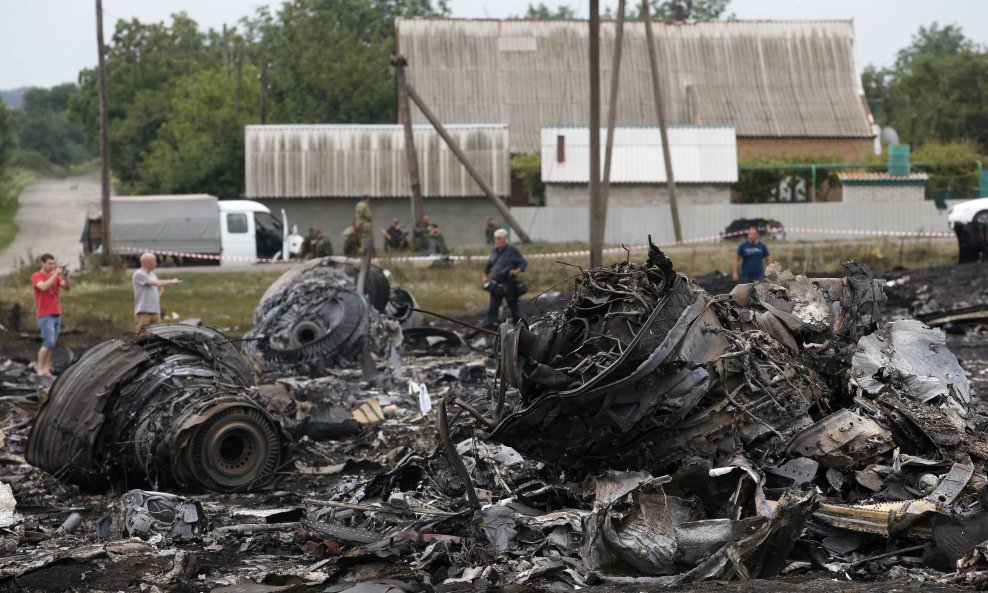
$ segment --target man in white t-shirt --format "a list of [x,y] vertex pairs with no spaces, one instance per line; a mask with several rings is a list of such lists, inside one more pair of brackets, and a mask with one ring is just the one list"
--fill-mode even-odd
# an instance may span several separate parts
[[160,281],[153,271],[157,265],[156,256],[152,253],[143,253],[140,259],[141,267],[133,273],[132,279],[135,299],[135,332],[140,334],[145,326],[162,322],[160,298],[164,291],[164,286],[181,284],[182,280],[175,278]]

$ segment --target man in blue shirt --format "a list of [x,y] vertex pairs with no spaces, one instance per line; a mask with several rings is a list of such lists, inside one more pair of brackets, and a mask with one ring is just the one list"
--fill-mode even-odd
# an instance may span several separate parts
[[761,279],[764,274],[764,267],[771,263],[771,258],[767,246],[760,242],[758,228],[750,227],[747,233],[747,239],[738,247],[732,274],[733,280],[746,283]]
[[527,263],[524,257],[517,248],[508,243],[506,230],[498,229],[493,234],[494,244],[483,272],[482,280],[484,287],[490,294],[489,308],[485,322],[487,326],[493,326],[497,323],[502,299],[506,300],[514,323],[518,322],[521,317],[519,308],[518,275],[527,269]]

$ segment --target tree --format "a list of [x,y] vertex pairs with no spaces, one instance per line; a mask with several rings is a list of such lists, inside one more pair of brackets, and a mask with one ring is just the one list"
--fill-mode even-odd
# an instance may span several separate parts
[[244,68],[241,108],[238,113],[235,104],[235,78],[227,76],[224,68],[219,66],[196,73],[189,84],[188,92],[175,93],[171,114],[157,131],[157,137],[151,142],[148,152],[142,155],[137,164],[138,178],[134,184],[135,192],[145,194],[208,193],[223,197],[240,197],[244,192],[244,126],[256,121],[259,86],[258,70],[252,64]]
[[434,16],[446,13],[445,3],[440,2],[435,9],[430,0],[288,0],[276,17],[261,12],[262,22],[251,27],[261,33],[261,49],[268,64],[268,72],[271,121],[289,123],[388,123],[396,121],[394,78],[389,61],[395,45],[394,19],[400,16]]
[[964,36],[962,29],[955,24],[951,24],[941,28],[935,20],[929,27],[920,26],[917,33],[913,35],[911,44],[897,53],[896,68],[900,70],[907,69],[914,58],[921,56],[935,56],[939,57],[954,56],[966,51],[971,51],[975,49],[974,44]]
[[885,69],[869,66],[863,71],[862,80],[864,90],[878,122],[895,128],[903,142],[918,146],[928,142],[946,143],[965,139],[974,141],[984,150],[988,150],[988,55],[983,48],[966,39],[957,25],[941,27],[935,22],[928,27],[920,27],[909,46],[900,51],[894,67]]
[[[731,0],[649,0],[651,20],[713,20],[721,18],[734,18],[733,14],[724,15]],[[640,3],[632,1],[629,5],[627,18],[631,20],[641,20],[643,16]],[[609,7],[601,17],[615,20],[616,16]]]
[[62,167],[80,162],[88,158],[89,154],[81,127],[67,118],[66,109],[78,89],[73,83],[55,86],[51,89],[31,88],[24,93],[22,108],[14,112],[13,126],[18,148],[25,150],[35,150],[51,163]]
[[529,4],[525,16],[512,18],[518,18],[544,20],[551,20],[576,19],[576,10],[568,5],[559,5],[554,10],[549,8],[545,3],[540,2],[539,4]]
[[6,165],[14,146],[14,142],[10,112],[6,107],[4,103],[0,101],[0,177],[3,173]]

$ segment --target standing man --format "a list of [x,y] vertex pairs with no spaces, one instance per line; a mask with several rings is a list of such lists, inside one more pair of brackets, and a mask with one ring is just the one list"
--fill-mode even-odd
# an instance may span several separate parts
[[153,271],[157,266],[156,256],[152,253],[143,253],[140,259],[141,267],[133,273],[132,279],[135,299],[135,332],[140,334],[145,326],[162,322],[160,298],[164,291],[164,286],[181,284],[182,280],[175,278],[160,281]]
[[485,244],[490,245],[494,245],[494,235],[495,231],[499,228],[494,218],[495,217],[487,217],[485,225]]
[[428,237],[430,233],[430,217],[426,214],[422,214],[419,219],[414,225],[412,237],[412,247],[415,252],[426,252],[428,248]]
[[513,323],[517,323],[521,318],[518,301],[519,295],[517,288],[518,280],[518,275],[526,270],[527,263],[524,257],[516,247],[508,244],[507,233],[504,229],[499,229],[494,232],[494,245],[483,271],[482,280],[484,288],[490,292],[490,303],[485,322],[486,326],[493,326],[497,324],[502,299],[506,299],[512,318]]
[[63,266],[57,266],[55,259],[51,254],[46,253],[40,257],[41,267],[39,271],[33,273],[31,279],[36,305],[38,322],[42,339],[42,345],[39,350],[36,371],[39,377],[51,377],[51,360],[52,350],[56,346],[61,324],[60,287],[70,291],[70,284],[67,268]]
[[733,266],[732,279],[744,283],[760,280],[764,275],[764,267],[771,263],[771,258],[767,246],[760,242],[759,230],[755,227],[749,227],[747,234],[747,239],[738,247]]

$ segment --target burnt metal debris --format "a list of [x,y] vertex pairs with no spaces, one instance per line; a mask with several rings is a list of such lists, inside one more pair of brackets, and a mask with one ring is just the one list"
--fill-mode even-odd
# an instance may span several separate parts
[[271,485],[288,458],[287,438],[279,423],[258,403],[251,373],[237,349],[221,333],[206,328],[175,325],[155,325],[139,336],[102,342],[88,351],[57,379],[36,418],[27,445],[25,458],[31,463],[91,492],[122,484],[171,485],[195,490],[236,491]]
[[[400,323],[386,315],[391,295],[389,283],[383,271],[374,265],[369,268],[362,293],[357,290],[358,264],[351,260],[327,257],[310,261],[287,272],[271,285],[262,297],[255,311],[251,330],[244,336],[244,351],[264,373],[279,375],[302,374],[314,375],[359,359],[367,352],[386,357],[401,341]],[[413,302],[408,292],[400,291],[391,307],[401,318],[411,314],[409,302]]]
[[[79,463],[48,467],[52,476],[17,462],[20,428],[31,398],[21,392],[0,406],[15,404],[0,432],[6,433],[10,457],[0,456],[0,509],[13,512],[0,529],[0,577],[30,590],[65,568],[65,558],[86,570],[141,561],[146,573],[127,581],[148,589],[257,590],[283,586],[345,591],[530,589],[558,593],[596,587],[635,590],[714,579],[795,578],[819,591],[838,580],[896,580],[897,584],[988,586],[988,450],[982,394],[950,351],[957,339],[910,319],[886,318],[883,283],[864,266],[848,261],[846,278],[807,279],[772,268],[765,280],[718,295],[707,294],[654,248],[643,266],[626,263],[581,273],[567,306],[532,323],[501,326],[494,356],[438,351],[442,332],[422,332],[423,343],[404,350],[403,381],[368,382],[359,368],[344,365],[313,376],[285,376],[257,388],[266,407],[298,440],[291,470],[285,469],[280,491],[196,496],[139,491],[111,500],[75,495],[63,482]],[[312,369],[284,363],[281,374]],[[222,355],[195,363],[210,369]],[[104,579],[96,589],[120,588]],[[93,533],[112,538],[93,545]],[[2,483],[13,486],[5,504]]]

